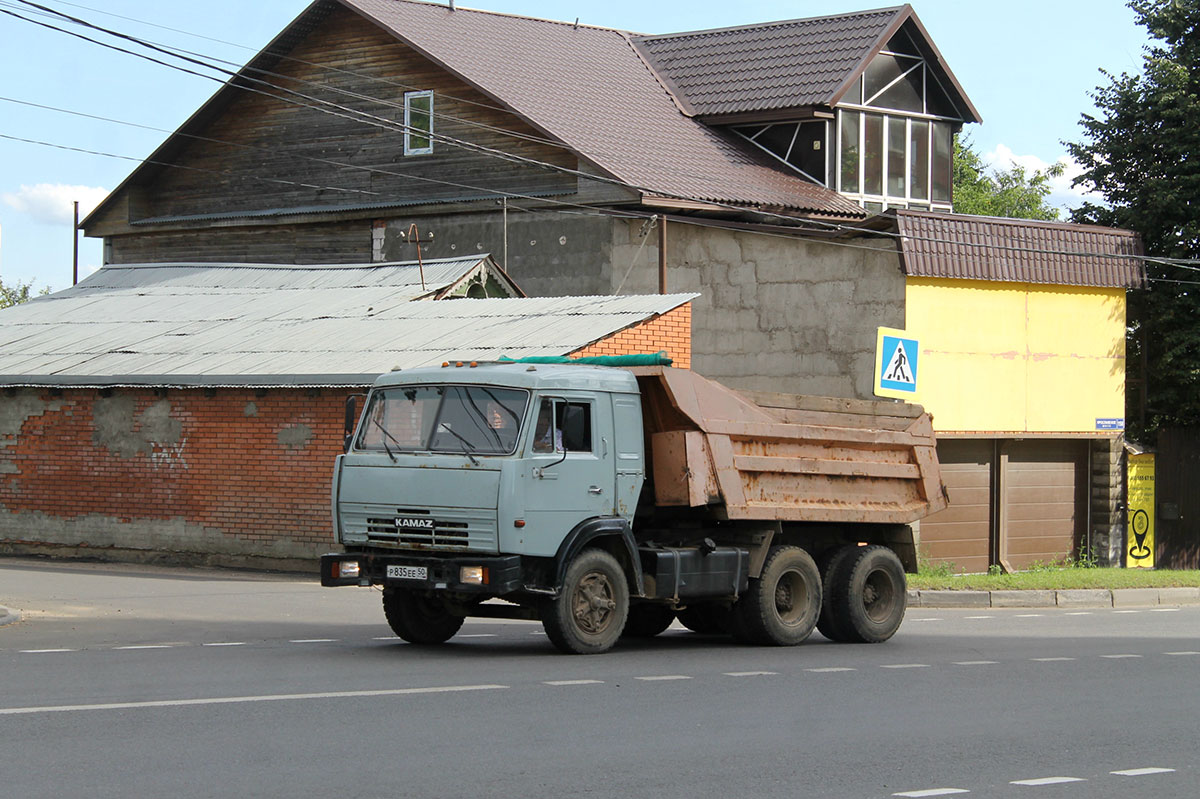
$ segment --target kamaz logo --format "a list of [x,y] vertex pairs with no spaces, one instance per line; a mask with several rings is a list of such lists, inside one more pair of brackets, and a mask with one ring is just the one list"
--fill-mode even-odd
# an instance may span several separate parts
[[403,529],[434,530],[435,526],[435,520],[431,518],[419,517],[395,517],[395,524],[398,529]]

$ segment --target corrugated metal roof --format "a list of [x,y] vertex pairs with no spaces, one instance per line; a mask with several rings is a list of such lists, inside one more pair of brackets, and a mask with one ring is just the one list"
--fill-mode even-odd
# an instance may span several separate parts
[[642,37],[634,40],[661,74],[675,86],[697,114],[723,114],[832,104],[834,94],[871,52],[872,48],[906,10],[905,6],[870,11],[712,30]]
[[1130,231],[1074,224],[903,210],[895,211],[904,268],[909,276],[937,277],[1103,287],[1142,287],[1145,280],[1142,245],[1137,234]]
[[478,265],[482,255],[426,263],[426,292],[414,281],[416,264],[308,266],[211,264],[158,264],[107,266],[75,287],[0,312],[0,385],[363,385],[385,370],[438,363],[448,359],[494,359],[502,355],[563,355],[692,300],[695,294],[412,301],[440,285],[451,283]]

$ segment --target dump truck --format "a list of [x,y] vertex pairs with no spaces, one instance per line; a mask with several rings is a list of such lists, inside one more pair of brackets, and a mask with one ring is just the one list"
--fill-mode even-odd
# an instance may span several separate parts
[[572,363],[456,362],[384,374],[374,383],[359,414],[353,397],[348,403],[345,451],[336,460],[332,488],[334,527],[343,550],[320,557],[323,586],[379,586],[386,620],[399,638],[415,644],[438,644],[453,638],[467,617],[538,620],[559,651],[581,654],[605,652],[623,637],[657,636],[677,619],[686,628],[761,645],[796,645],[817,629],[834,642],[882,642],[896,633],[906,609],[906,573],[917,570],[912,522],[946,507],[930,417],[919,405],[735,391],[689,370],[660,365],[619,367]]

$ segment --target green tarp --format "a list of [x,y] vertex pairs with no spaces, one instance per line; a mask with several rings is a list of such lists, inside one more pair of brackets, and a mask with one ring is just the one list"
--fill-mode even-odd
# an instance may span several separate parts
[[641,366],[670,366],[673,362],[664,350],[656,353],[636,354],[609,356],[593,356],[574,358],[563,356],[533,356],[516,359],[501,356],[498,361],[512,363],[552,364],[576,364],[618,367]]

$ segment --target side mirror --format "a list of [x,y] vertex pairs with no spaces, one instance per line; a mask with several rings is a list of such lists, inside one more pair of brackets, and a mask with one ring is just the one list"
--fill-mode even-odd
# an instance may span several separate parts
[[357,420],[357,395],[351,395],[346,398],[345,406],[343,452],[348,452],[352,443],[354,430]]

